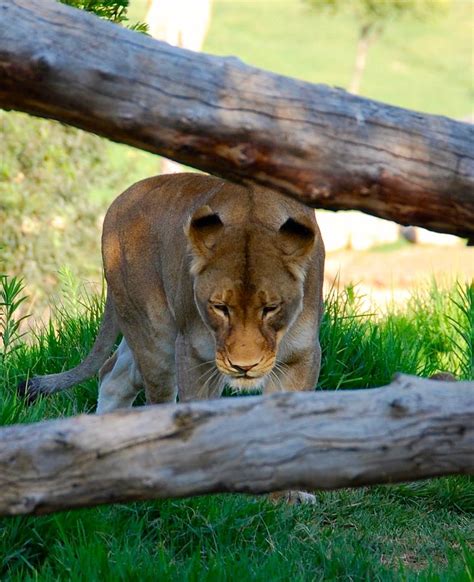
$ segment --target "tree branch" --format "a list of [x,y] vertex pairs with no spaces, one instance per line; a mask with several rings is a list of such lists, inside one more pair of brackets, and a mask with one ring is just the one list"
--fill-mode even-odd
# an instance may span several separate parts
[[399,376],[391,385],[378,389],[308,393],[282,393],[271,396],[237,398],[173,405],[152,406],[98,416],[82,416],[28,425],[19,425],[0,429],[0,515],[37,514],[97,504],[153,498],[179,497],[219,492],[259,493],[294,488],[327,489],[404,481],[451,474],[474,474],[474,382],[446,382]]
[[436,231],[474,237],[474,190],[473,127],[446,118],[422,114],[357,97],[338,89],[307,83],[250,67],[234,58],[221,58],[175,48],[50,0],[0,0],[0,106],[55,119],[236,181],[257,182],[280,189],[310,205],[330,209],[357,209],[405,224],[421,225]]

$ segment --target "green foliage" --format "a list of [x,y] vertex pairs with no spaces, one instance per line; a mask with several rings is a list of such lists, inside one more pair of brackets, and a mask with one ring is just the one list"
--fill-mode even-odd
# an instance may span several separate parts
[[[329,581],[352,580],[427,582],[470,582],[474,568],[471,551],[474,498],[473,478],[459,476],[388,487],[375,487],[317,493],[317,505],[306,507],[289,507],[271,504],[264,498],[240,495],[220,495],[200,498],[121,504],[47,516],[0,519],[0,579],[5,581],[110,580],[178,581],[183,580]],[[433,287],[417,294],[407,306],[379,317],[361,313],[357,290],[351,287],[341,292],[333,290],[328,301],[322,333],[323,349],[322,387],[370,386],[386,380],[397,370],[432,372],[440,365],[460,374],[470,356],[465,347],[472,344],[474,316],[471,287],[460,284],[448,291]],[[57,305],[50,325],[36,332],[27,345],[19,340],[0,362],[0,426],[93,411],[96,397],[96,381],[90,380],[70,392],[42,399],[28,408],[15,397],[16,382],[30,373],[56,372],[77,364],[90,348],[96,334],[105,300],[86,292],[66,270],[60,275],[67,302]],[[16,320],[13,305],[22,299],[21,281],[4,279],[3,307],[10,314],[7,319],[2,311],[1,322]]]
[[93,13],[101,18],[118,23],[124,23],[127,19],[127,11],[129,4],[129,0],[58,0],[62,3],[83,10]]
[[474,377],[474,282],[469,285],[458,285],[456,297],[451,300],[457,309],[457,317],[450,315],[447,316],[453,329],[453,343],[456,348],[455,352],[457,357],[462,375],[466,378]]
[[25,315],[17,315],[20,307],[27,297],[24,293],[24,284],[22,279],[12,278],[0,274],[0,358],[4,363],[15,348],[19,346],[19,341],[24,334],[20,332],[20,324],[29,316]]
[[[428,289],[418,291],[403,308],[394,306],[382,315],[364,312],[361,307],[361,297],[353,286],[342,290],[332,289],[325,302],[325,312],[320,333],[322,352],[322,365],[318,389],[336,389],[374,387],[389,383],[396,371],[428,377],[439,371],[448,371],[461,379],[474,380],[474,289],[472,285],[458,283],[448,290],[442,289],[434,284]],[[0,410],[9,408],[8,402],[13,396],[17,382],[29,376],[58,372],[78,364],[89,351],[95,339],[103,308],[104,296],[92,293],[89,286],[81,285],[67,268],[60,272],[60,284],[63,299],[56,301],[49,324],[35,331],[27,344],[19,334],[19,325],[23,317],[18,310],[25,298],[23,282],[16,278],[0,277],[0,334],[4,345],[0,362]],[[81,389],[56,395],[44,401],[48,417],[76,413],[83,405],[87,411],[93,409],[96,398],[96,381],[92,379],[84,384],[85,390]],[[26,422],[34,407],[23,410],[13,422]]]
[[320,580],[336,582],[343,580],[385,582],[443,581],[468,582],[473,560],[467,545],[461,538],[469,532],[469,514],[454,507],[456,498],[450,497],[444,507],[436,501],[436,495],[448,491],[452,484],[465,491],[469,488],[469,478],[437,480],[432,488],[435,501],[431,501],[419,487],[406,497],[395,487],[318,494],[317,506],[294,508],[271,504],[261,498],[239,495],[222,495],[190,499],[138,503],[64,513],[50,516],[4,520],[0,524],[0,554],[5,557],[0,562],[0,576],[4,581],[103,580],[183,581],[247,581],[298,582]]
[[63,264],[76,265],[76,274],[83,278],[100,276],[100,256],[99,247],[101,219],[107,204],[90,201],[88,194],[92,188],[107,184],[115,186],[118,193],[122,188],[124,170],[111,172],[107,157],[106,142],[93,135],[50,121],[32,118],[24,114],[0,112],[0,142],[3,146],[0,163],[0,269],[12,275],[24,276],[28,282],[28,289],[33,302],[40,300],[55,290],[58,283],[57,269]]
[[389,21],[402,17],[412,17],[421,19],[430,18],[436,13],[440,13],[448,8],[451,0],[340,0],[305,0],[317,10],[328,10],[332,12],[343,11],[352,12],[363,25],[377,24],[382,25]]
[[[111,21],[115,23],[125,25],[129,20],[128,16],[129,0],[58,0],[62,3],[83,10],[90,12],[101,18]],[[143,32],[147,32],[147,25],[140,22],[130,26],[127,24],[131,29]]]
[[30,422],[64,415],[65,410],[68,415],[77,414],[83,411],[92,411],[96,401],[96,382],[94,378],[83,384],[75,395],[66,393],[59,395],[59,399],[54,403],[40,402],[37,411],[18,405],[15,388],[19,381],[26,378],[31,374],[43,374],[59,372],[78,364],[87,354],[95,339],[102,316],[105,296],[92,293],[88,285],[79,285],[66,268],[60,274],[60,285],[62,295],[51,308],[52,316],[48,323],[40,328],[30,330],[27,343],[19,325],[25,318],[19,311],[22,302],[26,299],[22,280],[12,277],[2,276],[0,291],[0,339],[3,339],[3,348],[0,342],[0,425],[21,422]]
[[[95,136],[55,122],[33,118],[19,113],[8,113],[0,110],[0,142],[2,146],[0,163],[0,269],[13,275],[26,277],[31,302],[39,311],[45,302],[45,298],[58,288],[58,271],[64,264],[72,264],[79,278],[100,277],[100,255],[99,246],[101,221],[107,205],[105,200],[91,200],[89,193],[93,190],[113,189],[117,194],[124,188],[126,165],[115,164],[110,159],[107,142]],[[127,23],[128,0],[59,0],[64,3],[93,13],[102,18],[121,24]],[[138,23],[134,28],[143,29]]]
[[361,298],[352,287],[339,292],[333,288],[326,300],[326,309],[320,335],[323,357],[319,385],[324,388],[348,388],[380,386],[389,383],[395,371],[428,377],[437,372],[446,370],[466,380],[474,378],[473,361],[474,331],[474,290],[472,285],[459,283],[448,293],[433,283],[430,289],[416,292],[403,308],[394,306],[382,316],[361,311]]

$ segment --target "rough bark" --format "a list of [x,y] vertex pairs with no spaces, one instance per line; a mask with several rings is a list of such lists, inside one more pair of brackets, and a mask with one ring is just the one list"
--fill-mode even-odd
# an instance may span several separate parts
[[442,382],[400,375],[389,387],[368,390],[308,393],[283,393],[265,397],[251,397],[149,407],[97,416],[82,416],[30,425],[19,425],[0,429],[0,515],[37,514],[77,507],[139,499],[177,497],[219,492],[259,493],[285,489],[331,489],[418,479],[449,474],[474,474],[474,382]]
[[281,189],[312,206],[331,209],[358,209],[390,220],[468,237],[474,237],[474,190],[473,127],[443,117],[421,114],[350,95],[342,90],[303,82],[247,66],[235,58],[221,58],[175,48],[50,0],[0,0],[0,106],[52,118],[236,181],[257,182]]

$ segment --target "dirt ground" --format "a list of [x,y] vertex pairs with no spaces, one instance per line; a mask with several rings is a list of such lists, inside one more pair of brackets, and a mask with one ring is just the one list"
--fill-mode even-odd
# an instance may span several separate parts
[[382,307],[393,301],[396,303],[405,301],[414,289],[426,286],[435,278],[440,285],[448,284],[456,279],[474,282],[474,247],[461,246],[449,247],[421,246],[408,244],[400,248],[382,247],[368,251],[339,251],[327,253],[325,279],[326,291],[339,280],[340,287],[355,283],[360,294],[364,295],[364,302],[369,306]]

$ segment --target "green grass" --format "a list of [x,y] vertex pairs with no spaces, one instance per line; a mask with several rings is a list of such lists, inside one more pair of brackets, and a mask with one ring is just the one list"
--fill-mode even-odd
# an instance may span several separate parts
[[[474,570],[474,484],[469,477],[451,477],[403,485],[317,493],[317,506],[291,507],[270,504],[264,497],[220,495],[190,499],[121,504],[40,517],[0,519],[0,580],[127,580],[193,581],[250,580],[275,581],[344,580],[471,581]],[[378,316],[360,313],[358,293],[352,288],[329,294],[322,331],[323,363],[319,388],[332,389],[384,385],[396,371],[428,375],[440,369],[449,370],[461,378],[473,379],[474,317],[474,287],[458,284],[447,291],[434,286],[414,296],[407,305]],[[15,308],[9,307],[21,298],[21,289],[13,289],[3,277],[0,318],[3,329],[10,324],[12,342],[0,347],[0,424],[6,425],[93,411],[96,398],[96,380],[90,380],[70,392],[41,400],[29,409],[15,395],[16,382],[27,375],[58,371],[76,364],[89,349],[97,330],[103,305],[103,298],[82,293],[70,282],[65,305],[59,307],[48,327],[15,342]]]

